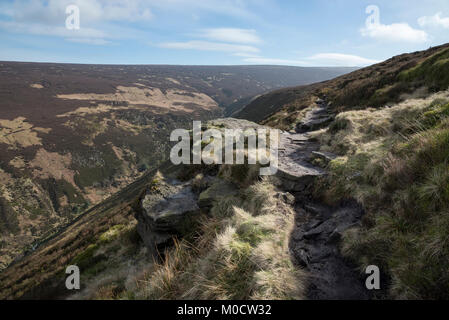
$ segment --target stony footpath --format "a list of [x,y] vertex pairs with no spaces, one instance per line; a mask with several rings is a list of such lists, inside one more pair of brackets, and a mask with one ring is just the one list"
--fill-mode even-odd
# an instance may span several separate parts
[[302,121],[297,124],[296,128],[296,132],[301,133],[309,132],[317,130],[322,128],[328,125],[334,120],[334,116],[329,112],[327,104],[323,99],[319,99],[316,101],[317,107],[307,113]]
[[296,203],[295,209],[297,222],[290,241],[290,249],[295,262],[309,273],[308,299],[369,299],[369,294],[364,285],[364,281],[353,267],[339,254],[339,242],[344,231],[358,224],[363,214],[363,210],[355,203],[349,203],[338,208],[331,208],[313,202],[308,191],[316,178],[326,174],[325,170],[315,166],[311,163],[313,159],[320,158],[327,163],[336,157],[332,154],[319,152],[319,143],[313,140],[310,133],[325,127],[332,121],[333,117],[327,110],[327,105],[322,99],[317,102],[318,107],[308,112],[303,121],[299,123],[296,129],[297,133],[282,133],[280,141],[278,176],[282,182],[282,189],[295,195]]
[[336,157],[327,153],[317,152],[320,146],[318,142],[314,141],[311,136],[311,132],[327,126],[333,117],[328,111],[326,103],[322,100],[317,100],[318,107],[307,112],[303,120],[297,125],[296,130],[297,133],[283,132],[280,139],[279,155],[278,176],[283,182],[283,187],[290,192],[304,192],[307,187],[313,182],[315,178],[324,175],[326,171],[321,168],[315,166],[310,162],[316,158],[321,158],[327,162]]

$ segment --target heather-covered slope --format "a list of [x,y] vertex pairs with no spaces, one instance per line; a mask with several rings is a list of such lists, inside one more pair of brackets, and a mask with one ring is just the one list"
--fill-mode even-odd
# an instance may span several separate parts
[[204,120],[216,117],[230,109],[237,108],[256,95],[275,88],[325,79],[344,73],[349,69],[304,68],[267,66],[204,67],[188,66],[135,66],[85,65],[0,62],[0,270],[16,257],[33,248],[34,241],[52,234],[54,230],[70,221],[88,208],[100,202],[139,178],[148,169],[154,168],[167,158],[169,150],[169,134],[175,128],[188,127],[192,119]]

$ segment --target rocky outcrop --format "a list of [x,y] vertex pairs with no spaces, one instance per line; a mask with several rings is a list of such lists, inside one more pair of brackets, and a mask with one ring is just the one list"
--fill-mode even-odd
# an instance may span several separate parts
[[203,178],[206,185],[204,190],[193,187],[193,179],[186,182],[181,182],[175,179],[163,179],[159,176],[148,188],[144,194],[140,199],[135,209],[135,216],[138,221],[137,230],[147,247],[151,250],[169,243],[174,236],[181,237],[193,231],[201,214],[207,214],[215,203],[227,197],[237,195],[239,189],[231,183],[217,177],[208,176]]
[[138,221],[137,230],[139,234],[148,248],[153,249],[160,245],[164,245],[175,236],[182,236],[191,230],[191,228],[200,212],[196,196],[192,190],[190,183],[182,183],[177,180],[154,182],[140,201],[140,205],[136,212],[135,216]]
[[[215,166],[200,166],[197,173],[201,173],[202,178],[198,181],[192,171],[196,171],[194,167],[180,167],[176,169],[172,167],[167,172],[166,177],[161,173],[156,174],[153,181],[134,206],[135,216],[138,221],[137,230],[147,247],[151,250],[170,243],[173,237],[181,237],[195,230],[199,215],[208,213],[215,203],[227,197],[236,195],[238,188],[232,183],[218,177]],[[263,127],[247,120],[229,118],[212,120],[206,123],[203,129],[211,128],[222,129],[255,129]],[[185,180],[188,175],[190,180],[181,183],[177,178]],[[179,174],[175,173],[177,169]]]

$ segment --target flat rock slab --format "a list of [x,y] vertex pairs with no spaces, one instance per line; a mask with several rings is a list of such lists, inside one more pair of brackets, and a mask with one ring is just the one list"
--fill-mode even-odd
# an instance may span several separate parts
[[309,163],[312,152],[318,150],[319,144],[311,140],[308,134],[296,134],[282,133],[280,140],[280,149],[277,175],[281,180],[286,191],[293,191],[297,192],[302,191],[317,177],[325,174],[324,170]]
[[195,195],[189,185],[183,184],[184,185],[170,186],[170,193],[162,195],[158,193],[154,194],[147,194],[142,203],[142,207],[149,218],[152,219],[158,230],[167,230],[176,229],[176,225],[185,213],[197,211],[199,208],[195,199]]

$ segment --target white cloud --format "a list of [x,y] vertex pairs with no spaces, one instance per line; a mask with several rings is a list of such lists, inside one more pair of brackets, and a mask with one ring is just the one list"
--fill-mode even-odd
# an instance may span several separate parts
[[194,11],[195,13],[204,11],[205,12],[212,12],[217,14],[242,18],[249,20],[258,18],[249,7],[250,6],[258,5],[262,6],[264,1],[256,0],[147,0],[147,3],[153,7],[170,12],[189,12]]
[[345,66],[349,67],[360,66],[365,66],[374,64],[380,62],[380,61],[369,59],[354,55],[335,53],[320,53],[307,58],[311,62],[316,65],[323,66],[340,66],[344,67]]
[[20,22],[28,22],[52,25],[64,23],[66,16],[65,10],[68,5],[75,5],[79,7],[83,23],[92,24],[98,23],[104,21],[130,21],[132,22],[144,20],[148,20],[152,18],[152,12],[147,6],[145,0],[114,0],[110,1],[104,0],[17,0],[14,4],[14,20]]
[[235,56],[249,58],[259,57],[260,56],[250,53],[236,52],[238,53],[234,53],[231,55]]
[[255,53],[260,52],[258,48],[252,46],[233,44],[214,42],[192,40],[194,41],[180,42],[168,42],[157,45],[162,48],[178,49],[191,50],[210,51],[233,52],[248,52]]
[[339,53],[320,53],[305,58],[293,59],[269,58],[249,53],[243,53],[239,52],[232,55],[242,57],[244,62],[254,64],[281,65],[306,66],[338,67],[361,67],[381,62],[377,60],[364,58],[359,56]]
[[214,41],[194,40],[179,42],[167,42],[158,44],[159,47],[163,48],[188,50],[211,51],[229,52],[236,56],[249,57],[254,57],[254,54],[259,52],[260,49],[250,44],[257,44],[261,42],[261,40],[257,35],[256,31],[251,29],[225,28],[213,28],[211,29],[204,29],[194,35],[194,36],[208,39]]
[[109,37],[109,35],[103,31],[91,28],[81,28],[78,30],[69,30],[62,26],[52,26],[37,24],[28,24],[15,22],[5,21],[0,21],[0,29],[4,29],[10,32],[37,35],[51,36],[64,37],[87,38],[96,38],[96,39]]
[[[150,20],[153,16],[151,11],[147,6],[148,1],[144,0],[16,0],[8,5],[3,4],[0,8],[6,11],[11,18],[8,20],[0,21],[0,29],[13,33],[62,37],[68,41],[88,44],[101,45],[111,43],[108,39],[117,38],[131,38],[138,32],[135,30],[131,31],[119,22],[133,22]],[[77,30],[69,30],[65,28],[65,21],[67,17],[66,11],[66,7],[72,4],[77,5],[80,10],[81,29]]]
[[[148,36],[146,30],[136,27],[132,27],[132,23],[149,21],[153,19],[153,10],[167,14],[175,13],[192,15],[198,19],[200,15],[212,12],[218,14],[233,16],[252,20],[255,16],[249,6],[259,5],[257,1],[251,0],[211,0],[205,1],[183,0],[50,0],[14,0],[8,3],[0,2],[0,9],[3,15],[8,16],[8,20],[4,20],[0,28],[12,33],[52,36],[63,38],[67,40],[93,44],[104,44],[109,43],[111,39],[126,38],[142,38]],[[218,28],[214,29],[202,29],[199,35],[206,40],[219,43],[254,44],[262,42],[255,31],[250,29],[226,28]],[[72,4],[78,6],[80,10],[81,28],[75,35],[73,30],[67,32],[64,27],[67,16],[65,11],[67,6]],[[234,51],[230,46],[225,44],[221,45],[211,45],[209,50],[220,51]],[[253,47],[244,46],[234,48],[252,52],[259,51]],[[191,43],[191,46],[201,47],[201,43]]]
[[205,29],[200,32],[199,35],[201,37],[216,41],[225,42],[238,43],[253,44],[257,44],[262,42],[258,36],[255,30],[251,29],[226,28],[215,28],[213,29]]
[[366,26],[365,28],[361,29],[361,33],[363,36],[385,41],[396,42],[422,43],[429,41],[429,36],[425,31],[412,28],[409,24],[405,23],[395,23],[390,25],[386,25],[381,23],[374,23]]
[[442,14],[443,13],[439,12],[433,16],[424,16],[419,18],[418,20],[418,24],[422,27],[440,27],[444,28],[449,29],[449,17],[441,17]]
[[275,65],[296,65],[294,66],[300,65],[304,65],[307,63],[306,62],[298,60],[281,59],[273,58],[269,58],[259,57],[253,56],[255,57],[248,57],[242,60],[245,62],[253,64]]

